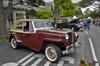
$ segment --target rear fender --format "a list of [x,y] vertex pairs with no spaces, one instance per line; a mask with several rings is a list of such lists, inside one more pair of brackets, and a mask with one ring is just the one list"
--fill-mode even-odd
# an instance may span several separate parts
[[13,38],[19,43],[23,42],[21,41],[20,41],[16,35],[16,33],[11,33],[13,34],[10,34],[9,42],[11,42],[12,37]]

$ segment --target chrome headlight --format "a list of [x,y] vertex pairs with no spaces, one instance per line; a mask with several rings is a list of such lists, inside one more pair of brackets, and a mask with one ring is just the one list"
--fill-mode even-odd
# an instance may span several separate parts
[[69,39],[69,35],[67,33],[65,36],[65,39]]
[[78,35],[75,31],[75,35],[77,38]]

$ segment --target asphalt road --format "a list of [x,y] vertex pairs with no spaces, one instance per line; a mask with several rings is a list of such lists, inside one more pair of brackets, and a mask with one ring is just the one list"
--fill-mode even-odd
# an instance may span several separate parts
[[[97,27],[93,25],[91,25],[91,29],[89,30],[84,31],[83,34],[82,41],[81,39],[82,44],[84,44],[82,47],[84,46],[83,50],[84,48],[84,53],[82,54],[83,56],[81,57],[86,58],[84,59],[88,61],[86,62],[90,62],[93,63],[93,66],[100,66],[100,27],[97,26]],[[95,62],[96,62],[96,63],[95,64]]]
[[77,64],[75,66],[76,66],[80,63],[75,60],[79,60],[78,61],[80,60],[79,55],[80,57],[80,53],[76,53],[65,55],[64,55],[58,63],[52,63],[48,61],[45,57],[43,53],[36,53],[30,49],[25,47],[21,47],[20,49],[12,49],[10,45],[10,43],[3,41],[4,42],[0,42],[0,66],[32,66],[30,65],[35,66],[67,66],[65,65],[70,66],[74,66],[74,64]]
[[99,62],[99,66],[100,66],[100,27],[92,26],[90,32],[89,30],[88,34],[92,41],[94,47],[94,51],[97,59],[94,58],[95,61]]
[[[97,60],[99,63],[100,58],[99,55],[100,57],[100,50],[99,52],[100,48],[100,26],[99,28],[94,26],[93,27],[92,25],[91,30],[82,32],[78,32],[78,33],[80,36],[79,40],[81,43],[80,51],[79,51],[75,53],[70,54],[63,56],[59,62],[57,63],[52,63],[48,61],[45,57],[43,53],[37,53],[28,48],[24,47],[22,47],[19,49],[12,49],[9,42],[5,41],[0,41],[0,66],[79,66],[79,61],[82,59],[91,61],[92,60]],[[95,55],[93,52],[93,50],[91,50],[91,43],[93,44]],[[94,54],[96,57],[95,59]],[[95,66],[97,65],[92,65]]]

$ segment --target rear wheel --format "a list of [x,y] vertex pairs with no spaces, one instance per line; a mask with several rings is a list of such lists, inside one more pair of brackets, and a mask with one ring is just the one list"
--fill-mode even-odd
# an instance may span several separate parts
[[13,49],[17,49],[18,47],[16,40],[13,38],[11,40],[11,46]]
[[58,62],[56,61],[60,60],[61,56],[61,52],[60,48],[56,45],[50,44],[52,45],[48,45],[45,50],[45,54],[48,60],[52,62]]

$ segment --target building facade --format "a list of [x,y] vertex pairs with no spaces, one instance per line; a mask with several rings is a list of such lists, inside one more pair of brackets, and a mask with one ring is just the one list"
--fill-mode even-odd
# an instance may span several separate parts
[[[7,20],[7,27],[10,27],[13,23],[13,21],[20,19],[26,19],[26,11],[32,9],[28,7],[27,3],[22,4],[24,5],[18,4],[14,6],[13,5],[13,10],[8,19]],[[6,7],[8,6],[9,0],[3,0],[3,6]],[[13,0],[13,4],[15,4],[19,2],[21,0]],[[26,0],[22,0],[24,1]]]

